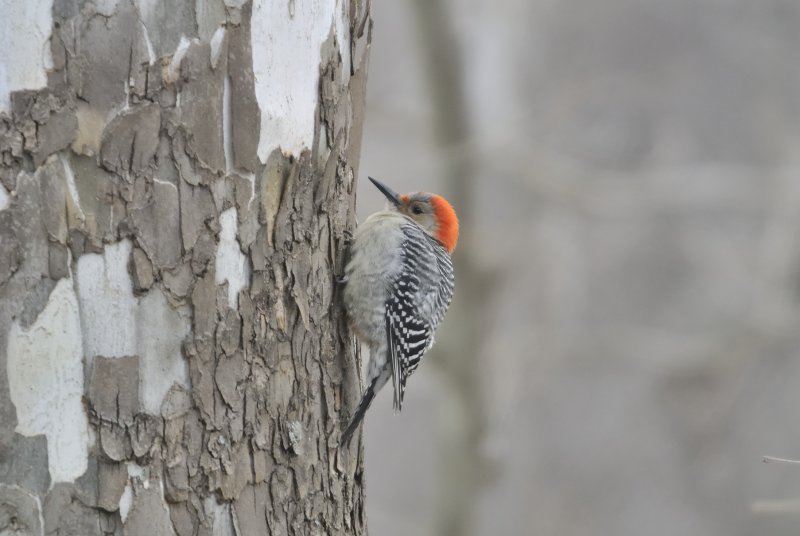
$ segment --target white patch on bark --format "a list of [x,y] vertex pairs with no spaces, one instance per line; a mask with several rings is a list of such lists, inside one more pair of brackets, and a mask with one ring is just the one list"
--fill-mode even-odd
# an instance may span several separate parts
[[222,26],[216,29],[210,41],[210,55],[211,63],[212,67],[216,69],[220,57],[220,53],[222,49],[222,44],[226,33],[225,28]]
[[0,111],[10,111],[10,93],[21,89],[38,89],[47,85],[46,70],[53,64],[49,45],[52,23],[52,0],[0,0]]
[[141,19],[139,22],[145,41],[147,48],[149,60],[149,65],[153,65],[156,59],[156,56],[154,48],[150,39],[148,31],[146,26]]
[[215,536],[236,536],[237,533],[234,527],[231,512],[230,503],[219,503],[213,495],[204,499],[204,513],[213,515],[212,528],[212,534]]
[[0,185],[0,211],[4,210],[9,207],[10,201],[10,196],[8,192],[4,186]]
[[132,487],[130,481],[128,481],[125,486],[123,492],[120,497],[119,505],[119,509],[121,520],[124,524],[132,505],[133,496]]
[[166,82],[173,83],[179,79],[180,73],[180,66],[184,56],[193,40],[189,40],[182,34],[178,47],[173,55],[167,70]]
[[239,175],[244,178],[250,182],[250,196],[248,202],[248,209],[253,201],[255,197],[255,173],[246,173]]
[[150,466],[140,466],[130,461],[127,465],[128,475],[128,480],[121,496],[119,506],[121,519],[125,527],[123,532],[129,534],[142,534],[147,533],[167,536],[176,534],[170,518],[170,511],[165,497],[163,481],[159,472],[153,472]]
[[238,292],[249,285],[249,267],[246,256],[242,254],[237,237],[237,208],[231,208],[220,214],[220,239],[215,260],[215,281],[218,285],[228,281],[228,301],[230,308],[238,309]]
[[108,357],[136,356],[136,300],[133,294],[133,286],[128,270],[127,265],[131,250],[131,242],[127,239],[115,244],[107,245],[103,254],[83,254],[77,262],[76,278],[81,320],[83,331],[84,352],[89,362],[97,355]]
[[224,79],[223,92],[223,144],[226,172],[229,173],[233,170],[233,157],[232,134],[231,104],[230,83],[230,77],[226,75]]
[[169,187],[173,189],[177,192],[178,192],[178,188],[175,183],[168,181],[163,180],[153,177],[153,182],[160,185]]
[[69,194],[71,207],[76,217],[81,221],[85,221],[85,214],[80,205],[80,197],[77,188],[74,173],[69,160],[62,152],[59,157],[63,167],[66,180],[67,190]]
[[258,155],[261,162],[265,163],[270,153],[279,146],[284,153],[299,156],[302,150],[312,145],[314,136],[315,114],[318,101],[318,89],[321,45],[329,36],[334,20],[336,0],[292,0],[288,2],[280,2],[269,0],[254,0],[251,22],[251,44],[256,97],[261,113],[261,125]]
[[184,338],[190,331],[190,313],[187,307],[177,310],[170,305],[160,289],[155,288],[140,300],[136,318],[137,353],[140,357],[140,400],[146,412],[155,415],[160,415],[162,402],[170,387],[175,383],[185,386],[189,385],[189,377],[187,363],[182,357],[181,346]]
[[84,254],[78,261],[76,275],[80,305],[80,316],[84,332],[83,348],[88,361],[98,355],[110,358],[136,355],[140,357],[140,374],[139,399],[146,412],[159,416],[163,398],[174,382],[188,387],[189,382],[187,366],[181,352],[182,341],[190,329],[190,314],[187,307],[176,309],[169,304],[161,290],[156,287],[138,300],[133,294],[133,286],[127,267],[132,245],[128,239],[106,247],[103,254]]
[[149,478],[145,474],[145,468],[139,465],[134,462],[127,462],[126,467],[129,477],[134,477],[138,478],[143,481],[143,484],[146,489],[149,487]]
[[120,497],[119,506],[120,516],[123,524],[127,518],[133,504],[133,489],[131,481],[134,478],[141,480],[144,488],[149,488],[149,478],[145,478],[145,469],[141,466],[133,462],[128,462],[127,465],[128,479]]
[[88,422],[82,403],[83,387],[83,357],[80,316],[72,279],[60,279],[51,293],[45,307],[32,325],[27,330],[14,323],[10,328],[7,352],[7,374],[11,399],[16,409],[18,423],[16,429],[18,433],[28,436],[43,434],[47,436],[48,465],[51,479],[55,482],[72,482],[87,470],[89,441]]

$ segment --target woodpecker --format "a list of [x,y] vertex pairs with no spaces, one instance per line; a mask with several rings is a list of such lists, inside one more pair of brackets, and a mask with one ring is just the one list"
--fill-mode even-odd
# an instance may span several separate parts
[[382,183],[370,177],[370,181],[389,199],[386,209],[371,215],[356,229],[350,248],[350,258],[345,267],[343,299],[350,326],[356,335],[370,350],[365,390],[348,426],[342,434],[340,444],[346,444],[360,423],[375,396],[391,377],[394,390],[393,409],[401,411],[407,379],[416,369],[425,353],[433,345],[435,330],[445,315],[453,295],[454,275],[451,257],[458,238],[458,221],[453,207],[441,196],[424,192],[399,195]]

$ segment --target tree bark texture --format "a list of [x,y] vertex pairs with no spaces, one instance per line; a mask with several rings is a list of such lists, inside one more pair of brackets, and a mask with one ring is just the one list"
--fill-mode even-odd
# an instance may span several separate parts
[[368,0],[97,0],[0,0],[3,53],[0,69],[0,533],[78,535],[251,535],[366,534],[361,453],[338,453],[339,428],[359,390],[359,357],[343,318],[335,278],[341,270],[347,232],[352,229],[371,25]]

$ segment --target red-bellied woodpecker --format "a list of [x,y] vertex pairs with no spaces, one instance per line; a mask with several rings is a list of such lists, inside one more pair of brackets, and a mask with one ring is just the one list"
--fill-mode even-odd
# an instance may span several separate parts
[[394,389],[394,409],[401,410],[406,380],[414,371],[427,350],[433,345],[435,330],[445,315],[453,294],[454,284],[453,266],[450,257],[458,239],[458,220],[452,207],[442,196],[421,192],[399,195],[378,181],[370,179],[389,201],[386,210],[372,214],[356,229],[350,249],[350,258],[345,268],[344,302],[351,327],[361,341],[369,347],[370,355],[366,381],[367,386],[348,426],[342,434],[340,444],[348,442],[377,393],[391,377]]

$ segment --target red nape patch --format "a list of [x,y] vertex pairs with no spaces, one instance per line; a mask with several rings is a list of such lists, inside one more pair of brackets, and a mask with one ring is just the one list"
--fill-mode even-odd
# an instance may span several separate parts
[[458,239],[459,229],[459,223],[455,211],[448,201],[437,195],[433,195],[431,201],[438,224],[436,237],[445,247],[451,254],[454,250]]

